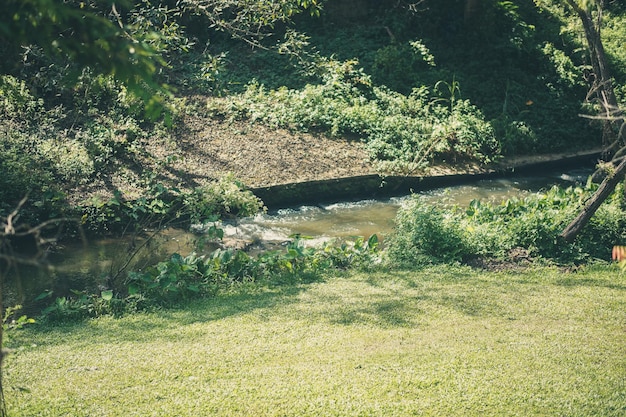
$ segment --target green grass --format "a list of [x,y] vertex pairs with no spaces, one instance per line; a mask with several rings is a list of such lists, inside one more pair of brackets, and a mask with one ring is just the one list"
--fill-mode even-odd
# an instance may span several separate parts
[[546,268],[525,272],[484,273],[465,268],[439,267],[419,272],[354,273],[309,284],[253,289],[196,303],[185,309],[92,320],[85,323],[33,327],[10,335],[14,353],[7,358],[4,381],[10,416],[409,416],[622,416],[626,414],[626,279],[616,269],[603,266],[572,273]]

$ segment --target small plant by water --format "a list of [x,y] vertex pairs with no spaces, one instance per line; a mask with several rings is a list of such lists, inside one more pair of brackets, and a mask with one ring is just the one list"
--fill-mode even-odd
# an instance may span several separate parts
[[[377,235],[372,235],[367,239],[359,238],[351,242],[328,242],[320,247],[305,246],[306,237],[296,236],[282,250],[266,251],[254,257],[242,250],[228,249],[218,249],[207,255],[190,254],[185,256],[175,253],[168,258],[141,271],[130,271],[119,288],[103,289],[96,293],[85,290],[73,290],[71,295],[54,298],[43,311],[43,317],[54,320],[78,319],[106,315],[118,316],[133,312],[160,307],[172,307],[200,298],[212,297],[238,286],[255,283],[272,285],[315,280],[326,272],[351,268],[366,268],[376,264],[379,258]],[[39,297],[39,301],[52,298],[52,292],[46,292]]]
[[232,175],[228,175],[206,186],[186,190],[167,186],[154,180],[145,195],[133,200],[125,198],[117,191],[112,198],[102,201],[96,198],[76,210],[82,214],[82,222],[86,230],[99,234],[120,232],[171,225],[186,226],[193,224],[212,222],[227,216],[252,216],[264,208],[263,202],[246,188],[243,184]]

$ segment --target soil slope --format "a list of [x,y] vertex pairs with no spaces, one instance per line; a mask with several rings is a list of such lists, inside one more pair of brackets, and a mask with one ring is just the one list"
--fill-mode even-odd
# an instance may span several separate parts
[[[157,180],[171,186],[186,188],[201,186],[227,175],[231,174],[249,188],[257,188],[275,185],[367,175],[377,173],[362,142],[333,139],[321,135],[289,131],[285,129],[275,129],[245,121],[225,121],[216,119],[200,111],[183,116],[174,133],[152,138],[141,144],[145,152],[134,165],[119,164],[116,171],[70,193],[70,200],[78,202],[94,196],[105,198],[112,197],[112,190],[119,190],[128,198],[136,198],[142,194],[142,174],[151,169],[158,174]],[[444,166],[439,165],[417,174],[430,176],[481,172],[485,168],[469,165]],[[500,166],[516,166],[548,159],[560,159],[568,154],[523,157],[501,161]]]
[[[249,187],[256,187],[376,173],[361,142],[332,139],[324,136],[290,131],[283,129],[277,130],[243,121],[231,122],[222,122],[196,116],[189,116],[185,119],[184,128],[177,140],[175,151],[182,157],[173,167],[191,176],[195,176],[199,182],[220,177],[227,173],[231,173]],[[152,149],[156,153],[163,151],[158,149]]]

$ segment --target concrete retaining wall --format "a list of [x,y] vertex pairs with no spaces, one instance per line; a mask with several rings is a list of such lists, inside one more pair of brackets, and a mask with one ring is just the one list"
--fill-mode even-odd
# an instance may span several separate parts
[[500,166],[476,173],[449,175],[421,176],[394,176],[382,177],[378,175],[370,175],[286,184],[257,188],[250,190],[261,199],[269,209],[273,209],[345,201],[368,199],[378,199],[404,195],[414,192],[469,183],[485,179],[530,175],[544,175],[556,170],[569,170],[577,168],[593,168],[601,155],[597,150],[569,156],[560,156],[552,159],[547,157],[538,161],[534,158],[527,161],[521,160],[513,164]]

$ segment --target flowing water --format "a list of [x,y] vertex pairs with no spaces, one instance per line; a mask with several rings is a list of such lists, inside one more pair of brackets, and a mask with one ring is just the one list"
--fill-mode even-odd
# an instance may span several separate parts
[[[184,256],[195,250],[199,234],[181,230],[169,229],[160,232],[150,241],[139,238],[106,239],[68,244],[46,256],[51,268],[45,271],[34,268],[24,268],[19,271],[20,275],[8,291],[8,300],[14,299],[19,302],[20,294],[35,296],[45,289],[54,289],[55,293],[63,293],[75,288],[93,287],[122,270],[138,270],[164,259],[170,254],[177,252]],[[377,233],[381,239],[393,231],[394,219],[398,210],[412,196],[403,196],[382,200],[364,200],[313,206],[286,208],[239,220],[235,223],[225,223],[221,225],[225,233],[225,241],[232,243],[253,242],[252,250],[261,250],[275,244],[286,241],[296,234],[309,237],[310,245],[333,238],[367,237]],[[557,184],[566,185],[585,182],[591,171],[582,170],[539,177],[526,177],[484,180],[470,184],[444,188],[419,193],[423,199],[441,204],[465,206],[475,199],[497,203],[513,197],[522,197]],[[129,253],[136,253],[129,265]]]
[[[338,237],[343,238],[360,236],[367,237],[374,233],[383,236],[392,232],[397,211],[412,196],[408,195],[384,200],[364,200],[323,205],[281,209],[276,211],[239,220],[236,224],[224,225],[225,236],[246,240],[251,239],[263,241],[283,241],[295,234],[309,236],[316,240]],[[560,173],[545,177],[529,177],[483,180],[470,184],[436,189],[418,194],[425,200],[446,205],[466,206],[474,199],[498,203],[514,197],[522,197],[557,184],[565,186],[585,182],[591,171],[585,170]]]

